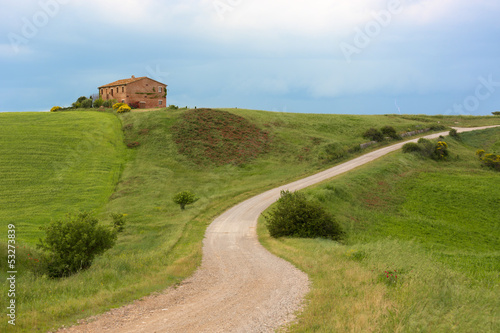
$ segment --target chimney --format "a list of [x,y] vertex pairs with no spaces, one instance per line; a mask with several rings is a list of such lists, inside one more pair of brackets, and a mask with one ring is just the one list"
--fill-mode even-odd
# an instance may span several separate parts
[[133,74],[131,78],[134,79],[135,79],[135,76]]

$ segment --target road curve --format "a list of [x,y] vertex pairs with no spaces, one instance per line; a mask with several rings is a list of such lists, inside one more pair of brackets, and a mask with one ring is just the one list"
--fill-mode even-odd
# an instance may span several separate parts
[[[261,246],[257,239],[256,230],[257,219],[262,212],[279,198],[281,190],[295,191],[318,183],[353,169],[399,149],[407,142],[416,142],[418,138],[379,149],[311,176],[268,191],[247,200],[231,208],[215,219],[207,229],[203,245],[203,258],[201,267],[178,287],[169,289],[159,295],[150,296],[126,306],[112,310],[86,323],[60,330],[66,332],[253,332],[265,332],[272,331],[293,319],[293,313],[299,309],[302,301],[309,288],[308,276],[289,263],[271,254]],[[488,128],[497,126],[475,128],[455,128],[460,132]],[[426,136],[426,138],[436,138],[449,132],[444,132]]]

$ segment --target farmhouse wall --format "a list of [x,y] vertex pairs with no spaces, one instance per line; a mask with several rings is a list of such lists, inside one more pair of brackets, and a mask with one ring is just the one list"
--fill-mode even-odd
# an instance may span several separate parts
[[120,80],[98,88],[100,96],[105,100],[110,100],[115,99],[119,102],[125,103],[136,108],[149,108],[166,107],[166,91],[167,85],[146,77],[135,78],[133,75],[131,79]]

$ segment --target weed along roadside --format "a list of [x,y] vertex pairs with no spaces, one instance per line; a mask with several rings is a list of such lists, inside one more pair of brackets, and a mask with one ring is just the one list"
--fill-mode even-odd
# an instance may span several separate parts
[[[1,173],[17,179],[16,186],[4,179],[0,180],[2,207],[13,207],[0,212],[2,219],[16,225],[16,240],[20,247],[16,252],[20,259],[18,270],[25,272],[16,276],[16,312],[23,315],[16,318],[16,331],[51,330],[103,312],[180,283],[194,272],[201,262],[202,242],[207,226],[227,209],[253,195],[314,173],[361,153],[357,151],[349,152],[349,148],[365,142],[362,133],[372,127],[393,126],[399,133],[438,122],[448,125],[458,122],[468,125],[486,125],[493,120],[483,117],[441,117],[308,115],[284,114],[239,109],[226,111],[243,119],[234,118],[255,137],[233,146],[235,152],[245,152],[247,143],[262,144],[262,133],[267,132],[265,147],[258,155],[227,163],[199,163],[184,152],[174,138],[176,128],[181,128],[185,110],[163,110],[140,113],[123,113],[117,118],[111,114],[85,111],[44,114],[0,114],[3,123],[10,122],[6,130],[30,133],[45,132],[43,141],[39,135],[28,136],[20,143],[6,132],[0,134],[0,152],[10,163],[0,163]],[[66,278],[54,280],[38,272],[33,257],[37,240],[42,237],[39,227],[68,213],[92,209],[104,224],[113,225],[111,214],[125,215],[127,221],[114,247],[95,259],[90,267]],[[221,123],[224,128],[212,127],[211,132],[196,137],[189,131],[184,131],[185,140],[204,140],[213,153],[196,146],[206,159],[223,160],[224,156],[216,149],[222,142],[230,144],[232,140],[224,140],[229,125]],[[182,210],[172,199],[175,194],[187,190],[194,192],[199,199]],[[47,162],[41,156],[57,157],[59,167],[47,172]],[[82,136],[90,143],[78,150],[78,143]],[[134,147],[126,148],[129,142],[139,142]],[[221,115],[214,110],[213,120]],[[8,295],[2,295],[0,299],[4,303]],[[10,330],[10,326],[0,326],[2,330]],[[28,181],[36,175],[37,183]],[[2,265],[1,275],[7,271]],[[14,154],[22,150],[26,154]]]

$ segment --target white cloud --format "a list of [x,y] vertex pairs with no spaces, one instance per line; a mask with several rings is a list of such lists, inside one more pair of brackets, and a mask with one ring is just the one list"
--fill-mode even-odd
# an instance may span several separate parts
[[[162,37],[158,34],[169,32],[175,27],[176,32],[180,33],[184,30],[189,30],[195,18],[199,16],[199,6],[200,0],[176,0],[165,2],[157,0],[75,0],[73,4],[75,10],[80,12],[80,18],[123,29],[119,31],[131,31],[149,33],[143,37]],[[112,33],[108,30],[102,32]]]
[[[276,0],[272,1],[264,0],[202,0],[203,3],[213,3],[212,23],[216,26],[239,33],[243,31],[264,31],[268,34],[285,33],[301,36],[327,35],[325,34],[344,35],[350,33],[357,26],[373,20],[373,14],[383,11],[389,11],[393,8],[400,8],[405,22],[409,24],[427,24],[437,22],[445,18],[454,18],[462,16],[468,12],[461,13],[471,2],[463,0],[354,0],[335,1],[313,0],[306,1],[294,0]],[[482,0],[483,3],[491,3],[495,0]],[[399,10],[397,16],[401,15]]]

